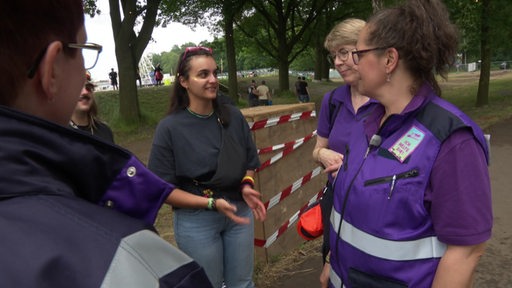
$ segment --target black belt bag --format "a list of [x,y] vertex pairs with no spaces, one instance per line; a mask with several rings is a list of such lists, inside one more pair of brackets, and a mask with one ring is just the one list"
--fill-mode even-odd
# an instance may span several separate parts
[[194,180],[182,183],[178,185],[181,189],[193,194],[204,197],[211,198],[225,198],[223,199],[238,201],[243,200],[240,190],[240,184],[235,187],[215,188],[217,187],[206,186]]

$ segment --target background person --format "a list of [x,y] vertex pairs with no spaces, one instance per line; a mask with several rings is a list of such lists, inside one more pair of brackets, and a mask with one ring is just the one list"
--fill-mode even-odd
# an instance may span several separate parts
[[117,78],[118,76],[117,72],[114,71],[114,68],[111,68],[111,72],[109,73],[109,77],[113,90],[118,90],[118,82]]
[[333,199],[332,182],[339,168],[343,162],[343,156],[349,152],[347,148],[351,138],[357,137],[364,138],[363,122],[366,116],[375,106],[375,100],[371,100],[360,93],[358,88],[359,74],[354,68],[351,53],[355,48],[358,36],[365,24],[363,20],[351,18],[343,21],[334,26],[325,39],[324,46],[329,52],[329,61],[342,77],[345,84],[325,94],[320,108],[316,144],[312,154],[314,160],[319,163],[325,168],[324,172],[329,174],[325,192],[321,200],[322,216],[324,229],[322,251],[324,262],[324,267],[321,274],[320,280],[322,287],[327,287],[329,278],[330,266],[327,256],[330,251],[329,238],[330,217]]
[[306,103],[310,101],[310,95],[308,87],[308,84],[305,76],[302,76],[298,84],[298,88],[299,100],[301,103]]
[[249,107],[253,107],[258,106],[259,102],[259,96],[257,88],[256,82],[254,79],[250,81],[252,82],[248,88],[248,97]]
[[111,128],[104,122],[99,119],[98,114],[98,109],[94,94],[94,85],[88,79],[82,89],[81,93],[70,120],[69,125],[71,127],[85,132],[100,138],[110,143],[114,144],[114,137]]
[[295,90],[294,90],[298,101],[301,102],[301,100],[299,96],[300,86],[301,78],[302,80],[301,76],[298,76],[297,79],[294,84]]
[[352,52],[353,60],[360,75],[359,92],[380,101],[365,121],[365,139],[351,139],[349,155],[345,155],[344,162],[334,183],[334,204],[331,219],[331,267],[330,282],[335,287],[361,287],[371,283],[396,287],[471,287],[476,266],[484,251],[485,243],[491,236],[493,222],[488,161],[488,148],[481,129],[455,106],[440,98],[441,91],[436,79],[436,73],[445,76],[456,58],[457,46],[457,30],[450,22],[447,8],[438,0],[409,0],[397,8],[383,9],[372,16],[359,35],[356,50]]
[[[0,226],[2,230],[2,244],[0,248],[0,287],[157,287],[212,287],[201,267],[189,257],[159,237],[151,224],[161,204],[174,187],[152,174],[135,157],[124,150],[67,127],[85,80],[85,68],[92,69],[102,46],[87,42],[84,26],[84,13],[81,0],[2,1],[0,12],[0,124],[0,182],[2,186],[0,193]],[[134,210],[122,212],[133,200],[132,195],[138,196]],[[149,207],[153,215],[142,216],[146,211],[141,206]]]
[[162,85],[163,75],[163,70],[160,65],[160,63],[158,63],[155,68],[154,71],[154,75],[156,83],[157,87],[158,86]]
[[[223,281],[229,288],[254,287],[252,279],[254,256],[254,227],[253,216],[263,221],[266,215],[265,207],[261,201],[259,192],[254,190],[253,172],[260,164],[256,149],[247,122],[241,113],[235,106],[221,102],[217,99],[219,84],[217,76],[217,66],[210,48],[202,47],[189,47],[180,56],[168,114],[157,126],[148,164],[149,168],[165,180],[177,184],[180,189],[190,192],[171,202],[174,209],[174,230],[176,242],[180,248],[203,266],[214,287],[221,287]],[[236,222],[217,212],[215,208],[230,202],[236,209],[236,215],[244,220]],[[196,205],[191,200],[192,196],[208,200],[208,205]]]
[[261,84],[255,89],[258,91],[259,99],[259,105],[262,106],[267,106],[269,105],[271,100],[272,100],[272,96],[269,88],[266,84],[266,81],[262,79]]

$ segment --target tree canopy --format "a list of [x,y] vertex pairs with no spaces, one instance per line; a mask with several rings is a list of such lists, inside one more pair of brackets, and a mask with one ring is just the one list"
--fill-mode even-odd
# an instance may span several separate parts
[[[266,1],[252,0],[109,0],[111,21],[116,50],[120,83],[120,115],[125,120],[139,120],[140,116],[138,105],[135,77],[136,68],[149,41],[154,27],[173,22],[180,22],[193,28],[197,25],[206,27],[216,36],[212,42],[202,44],[214,47],[216,59],[221,69],[227,72],[229,80],[230,96],[236,101],[237,81],[237,71],[269,67],[277,68],[279,72],[280,91],[289,90],[289,68],[300,70],[314,70],[316,80],[328,79],[328,65],[325,59],[327,52],[323,47],[323,40],[331,28],[338,22],[349,17],[366,19],[374,10],[401,2],[400,0],[301,0],[270,0]],[[496,61],[510,59],[512,55],[512,44],[509,40],[512,35],[512,7],[507,0],[445,0],[453,20],[459,28],[461,37],[460,50],[466,61]],[[185,45],[181,47],[174,46],[170,51],[154,55],[154,59],[163,65],[164,71],[170,72],[175,69],[177,57]],[[96,0],[83,0],[87,14],[93,16],[101,12],[96,8]]]

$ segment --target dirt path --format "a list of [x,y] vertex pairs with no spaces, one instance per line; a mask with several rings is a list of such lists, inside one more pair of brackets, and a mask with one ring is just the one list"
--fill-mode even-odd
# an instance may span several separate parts
[[493,198],[494,219],[493,238],[489,241],[486,253],[482,259],[477,271],[477,276],[476,287],[512,287],[512,182],[512,118],[490,127],[487,132],[491,134],[491,162],[490,169]]

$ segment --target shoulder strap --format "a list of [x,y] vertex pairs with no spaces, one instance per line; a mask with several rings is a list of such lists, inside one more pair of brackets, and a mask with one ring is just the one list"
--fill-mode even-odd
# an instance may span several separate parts
[[334,122],[337,117],[339,110],[343,104],[344,103],[339,103],[338,105],[332,101],[333,96],[335,92],[338,88],[332,90],[329,96],[329,130],[331,130],[334,124]]

